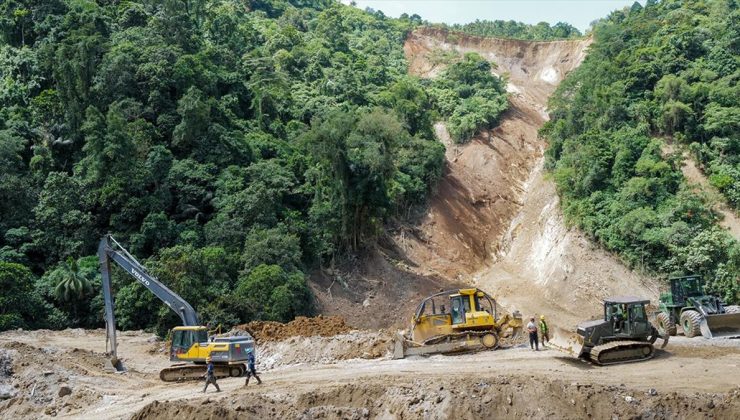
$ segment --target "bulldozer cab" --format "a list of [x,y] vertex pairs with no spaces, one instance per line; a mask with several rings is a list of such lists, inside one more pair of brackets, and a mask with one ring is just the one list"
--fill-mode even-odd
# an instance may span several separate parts
[[618,297],[604,301],[604,319],[611,324],[612,329],[614,336],[632,337],[642,335],[646,335],[650,333],[651,328],[646,311],[645,306],[650,301],[631,297]]
[[490,316],[494,319],[496,318],[495,305],[492,299],[483,292],[473,289],[464,289],[458,293],[450,296],[451,319],[452,326],[467,324],[470,318],[478,318]]

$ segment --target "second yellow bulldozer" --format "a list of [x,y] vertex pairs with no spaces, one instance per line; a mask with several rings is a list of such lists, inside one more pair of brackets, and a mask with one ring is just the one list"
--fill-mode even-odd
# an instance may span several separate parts
[[414,355],[444,354],[498,348],[502,336],[509,335],[518,336],[521,332],[523,323],[521,315],[515,311],[513,315],[506,315],[499,317],[495,300],[488,294],[476,288],[443,291],[425,298],[418,306],[413,317],[410,331],[406,335],[398,333],[394,345],[394,360]]

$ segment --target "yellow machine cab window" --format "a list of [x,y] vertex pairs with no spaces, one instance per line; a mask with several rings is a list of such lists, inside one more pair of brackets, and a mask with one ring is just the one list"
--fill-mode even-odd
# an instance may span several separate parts
[[177,328],[173,330],[172,343],[173,348],[188,349],[195,343],[208,343],[208,334],[206,328],[198,329],[181,329]]

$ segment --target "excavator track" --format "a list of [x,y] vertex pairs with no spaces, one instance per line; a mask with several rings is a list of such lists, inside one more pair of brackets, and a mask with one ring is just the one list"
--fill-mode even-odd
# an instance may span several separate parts
[[589,354],[590,360],[594,363],[601,366],[642,361],[651,359],[654,355],[655,350],[652,344],[648,342],[634,341],[615,341],[593,347]]
[[[160,379],[165,382],[176,382],[196,380],[202,380],[206,372],[206,365],[201,365],[189,364],[187,365],[177,365],[164,369],[160,371]],[[216,378],[235,377],[243,376],[246,371],[246,366],[243,364],[234,364],[230,365],[214,365],[214,371]]]

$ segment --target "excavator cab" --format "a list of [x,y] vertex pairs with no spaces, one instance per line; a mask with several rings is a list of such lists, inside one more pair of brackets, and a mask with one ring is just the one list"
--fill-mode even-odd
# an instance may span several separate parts
[[[173,328],[171,336],[170,357],[170,361],[179,361],[184,359],[193,348],[206,348],[209,341],[207,328],[199,325],[194,327],[177,327]],[[196,350],[193,355],[199,359],[200,353]]]

